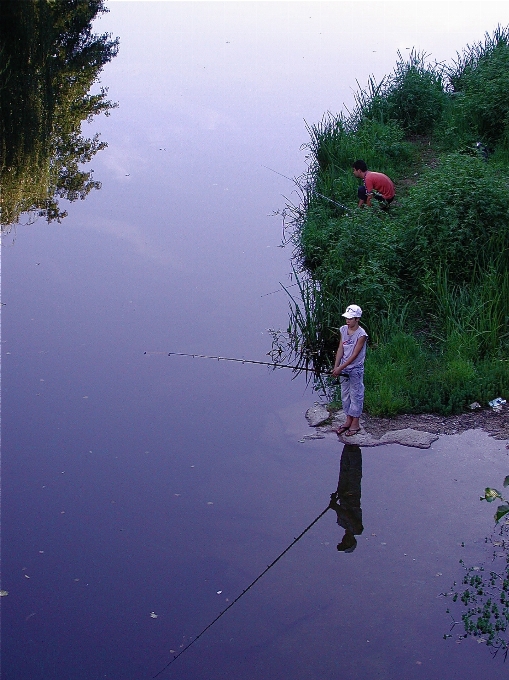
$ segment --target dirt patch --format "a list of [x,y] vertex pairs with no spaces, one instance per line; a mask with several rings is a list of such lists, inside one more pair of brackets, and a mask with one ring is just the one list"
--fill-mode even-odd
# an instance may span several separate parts
[[409,428],[441,435],[445,434],[449,435],[458,434],[471,429],[482,429],[495,439],[504,440],[509,439],[509,408],[505,404],[499,412],[491,409],[478,409],[470,412],[452,416],[442,416],[433,414],[405,415],[400,415],[390,418],[377,417],[364,413],[361,420],[365,430],[375,438],[379,438],[389,431]]

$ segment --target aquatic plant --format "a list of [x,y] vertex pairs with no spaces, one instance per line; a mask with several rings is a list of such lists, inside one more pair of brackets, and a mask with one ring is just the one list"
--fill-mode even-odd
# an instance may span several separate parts
[[337,334],[339,329],[335,327],[335,321],[340,317],[341,301],[322,296],[319,285],[308,277],[302,278],[294,269],[293,274],[297,284],[299,296],[285,288],[289,298],[290,313],[288,326],[285,332],[280,330],[268,329],[272,336],[272,347],[268,355],[278,363],[292,363],[298,371],[311,371],[320,385],[324,374],[332,370],[331,349],[336,341]]
[[[500,499],[503,503],[498,506],[495,516],[496,529],[490,537],[484,540],[493,546],[492,567],[477,566],[467,567],[463,560],[459,560],[465,572],[462,580],[460,589],[455,581],[450,592],[444,593],[455,603],[459,601],[467,608],[462,613],[460,622],[453,620],[451,631],[458,623],[463,623],[464,633],[458,637],[462,639],[471,636],[493,648],[495,654],[502,649],[506,658],[509,651],[509,519],[500,524],[501,519],[509,513],[509,503],[496,489],[488,487],[480,500],[485,500],[490,503]],[[509,486],[509,475],[503,482],[504,487]],[[451,638],[451,633],[444,634],[444,639]],[[449,608],[446,612],[452,615]]]

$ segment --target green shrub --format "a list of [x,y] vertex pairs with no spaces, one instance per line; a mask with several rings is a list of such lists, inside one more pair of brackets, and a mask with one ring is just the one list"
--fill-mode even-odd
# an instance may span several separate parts
[[444,88],[442,69],[436,65],[432,66],[426,63],[426,55],[412,50],[406,61],[398,51],[398,59],[396,67],[387,87],[386,99],[387,103],[387,114],[389,118],[396,121],[407,133],[421,135],[430,134],[441,119],[445,108],[447,97]]
[[[301,252],[305,266],[315,281],[319,281],[321,302],[328,307],[336,307],[338,299],[344,301],[345,305],[353,302],[369,309],[376,309],[380,312],[372,315],[368,330],[378,338],[380,330],[388,315],[392,317],[392,309],[399,318],[405,304],[397,274],[400,257],[400,237],[398,231],[398,222],[376,207],[370,210],[355,210],[343,217],[320,222],[318,212],[313,212],[302,229],[301,238]],[[336,322],[341,326],[341,318]]]
[[406,60],[398,50],[398,58],[393,72],[377,84],[371,76],[366,89],[359,88],[355,96],[355,107],[346,123],[347,128],[357,131],[368,121],[383,125],[397,124],[407,134],[429,135],[441,119],[447,102],[443,70],[442,65],[427,63],[427,54],[412,49]]
[[404,236],[405,268],[407,279],[413,281],[416,293],[423,295],[431,277],[433,284],[438,271],[447,271],[449,281],[454,284],[461,284],[472,281],[480,270],[496,259],[504,269],[509,268],[509,252],[506,247],[509,237],[509,194],[508,177],[498,172],[494,174],[489,165],[474,157],[458,154],[451,154],[443,158],[438,168],[429,171],[415,186],[411,187],[406,198],[401,232]]
[[509,311],[509,271],[502,268],[499,257],[484,270],[479,270],[473,282],[459,286],[450,285],[446,271],[439,271],[434,284],[429,290],[433,310],[430,314],[431,324],[429,336],[440,342],[445,355],[451,358],[462,356],[474,360],[487,355],[496,355],[500,349],[507,346]]

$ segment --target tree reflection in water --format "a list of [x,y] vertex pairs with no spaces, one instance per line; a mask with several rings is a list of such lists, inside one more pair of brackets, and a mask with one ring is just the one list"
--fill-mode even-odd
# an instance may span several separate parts
[[81,124],[100,113],[108,114],[116,105],[106,99],[107,90],[101,87],[97,93],[89,94],[91,87],[98,82],[100,71],[118,52],[118,40],[107,34],[97,35],[92,32],[91,23],[96,16],[107,11],[102,0],[55,0],[51,3],[44,0],[1,0],[0,5],[0,193],[2,230],[18,221],[22,213],[32,213],[36,216],[44,216],[48,222],[64,218],[67,213],[59,208],[58,200],[62,198],[71,201],[85,198],[92,189],[100,188],[100,183],[92,179],[92,171],[85,172],[80,167],[106,146],[96,133],[91,139],[81,135]]
[[330,507],[337,513],[337,524],[345,530],[343,537],[336,550],[349,553],[354,551],[357,545],[356,536],[362,534],[364,528],[362,524],[361,495],[362,463],[362,456],[361,449],[358,445],[346,444],[343,449],[340,462],[340,468],[337,491],[332,495]]

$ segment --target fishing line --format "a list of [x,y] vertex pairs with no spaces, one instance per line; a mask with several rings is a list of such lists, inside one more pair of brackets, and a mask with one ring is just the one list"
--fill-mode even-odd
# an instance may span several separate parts
[[160,675],[180,656],[187,650],[209,629],[245,594],[285,555],[290,549],[296,543],[312,528],[331,507],[330,503],[325,510],[321,512],[318,516],[299,536],[295,538],[289,546],[270,564],[264,570],[257,578],[252,581],[250,585],[245,588],[239,596],[234,600],[210,623],[187,645],[155,675],[151,677],[154,679]]
[[[187,357],[211,359],[243,363],[263,365],[269,366],[273,368],[287,368],[299,371],[311,371],[311,369],[304,368],[297,366],[273,362],[269,362],[217,356],[185,353],[171,352],[145,351],[144,354],[147,355],[157,354],[158,355],[163,354],[167,356],[182,356]],[[349,378],[348,374],[342,372],[339,376]],[[323,372],[319,375],[330,375],[332,372]]]

